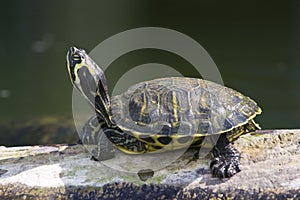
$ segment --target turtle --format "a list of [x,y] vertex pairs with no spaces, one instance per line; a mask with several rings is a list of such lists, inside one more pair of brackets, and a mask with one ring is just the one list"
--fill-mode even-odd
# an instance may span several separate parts
[[92,151],[93,157],[97,160],[105,160],[113,158],[116,149],[129,154],[159,153],[165,151],[170,151],[187,147],[192,148],[201,148],[204,138],[215,138],[210,153],[211,157],[210,166],[213,176],[222,178],[231,177],[240,171],[240,152],[232,145],[240,135],[261,129],[254,119],[262,111],[254,100],[230,88],[214,82],[198,78],[182,77],[165,77],[138,83],[130,87],[122,94],[110,97],[108,91],[107,81],[104,72],[82,48],[71,47],[67,54],[67,67],[71,81],[74,86],[91,105],[96,113],[84,125],[80,134],[82,142],[88,144],[96,144],[97,148]]

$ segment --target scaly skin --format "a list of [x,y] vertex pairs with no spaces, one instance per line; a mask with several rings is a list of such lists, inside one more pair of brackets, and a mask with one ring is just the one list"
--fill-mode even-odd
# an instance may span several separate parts
[[223,178],[231,177],[237,173],[241,171],[239,166],[240,164],[240,153],[233,146],[229,141],[226,136],[226,134],[221,134],[217,143],[214,147],[213,152],[212,152],[214,157],[211,162],[210,167],[212,171],[213,175],[218,177]]

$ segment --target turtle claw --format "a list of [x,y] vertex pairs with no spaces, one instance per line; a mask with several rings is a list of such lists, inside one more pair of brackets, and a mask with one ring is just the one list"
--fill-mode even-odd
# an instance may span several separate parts
[[237,160],[227,160],[227,158],[223,157],[217,157],[213,159],[210,165],[210,167],[214,176],[221,178],[227,178],[231,177],[237,173],[241,171],[239,165],[239,161]]
[[101,151],[97,149],[94,149],[91,153],[92,155],[91,160],[98,161],[103,161],[107,160],[112,159],[115,155],[114,149],[111,148],[111,149],[106,148],[105,150],[104,147]]

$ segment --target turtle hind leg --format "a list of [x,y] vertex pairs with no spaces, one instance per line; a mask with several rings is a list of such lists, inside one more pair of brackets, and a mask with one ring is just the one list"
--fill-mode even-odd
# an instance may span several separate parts
[[226,136],[226,134],[221,134],[216,144],[213,149],[213,153],[212,151],[214,157],[211,162],[210,167],[214,176],[221,177],[219,178],[231,177],[237,173],[241,171],[240,168],[240,154],[237,149],[235,149],[231,143],[229,141]]

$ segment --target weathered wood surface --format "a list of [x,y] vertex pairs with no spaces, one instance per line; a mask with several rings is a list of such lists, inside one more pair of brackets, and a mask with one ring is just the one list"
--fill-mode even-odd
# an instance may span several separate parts
[[[19,147],[0,147],[0,198],[31,199],[110,199],[204,199],[212,198],[217,199],[233,198],[276,199],[300,199],[300,130],[271,130],[262,132],[260,136],[246,135],[242,136],[234,144],[242,153],[241,165],[242,171],[230,179],[221,179],[212,177],[208,167],[209,159],[196,160],[192,158],[195,151],[190,150],[166,167],[158,165],[165,161],[166,157],[159,154],[146,159],[140,156],[130,156],[117,153],[116,157],[107,162],[98,162],[91,160],[89,155],[83,146],[79,145],[72,146],[68,145],[37,146]],[[140,166],[146,169],[154,169],[154,177],[144,177],[147,181],[142,181],[136,172]],[[144,166],[136,163],[148,163]]]

